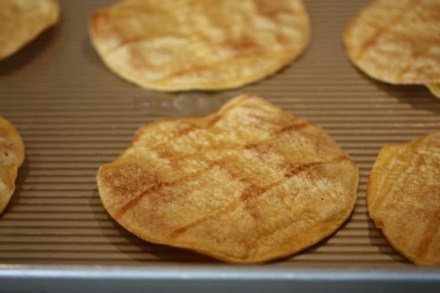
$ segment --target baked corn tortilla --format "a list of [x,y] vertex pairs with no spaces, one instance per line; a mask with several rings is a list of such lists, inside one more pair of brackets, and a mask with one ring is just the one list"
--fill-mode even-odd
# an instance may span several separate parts
[[259,263],[293,254],[313,245],[337,230],[350,214],[355,204],[358,182],[358,167],[328,134],[317,125],[292,115],[255,96],[241,96],[231,100],[216,113],[205,117],[158,121],[143,127],[138,131],[132,145],[113,162],[100,167],[97,176],[99,192],[103,205],[110,215],[127,230],[148,241],[193,250],[227,262],[240,263]]
[[309,41],[309,19],[302,0],[224,0],[220,1],[208,0],[195,1],[191,0],[125,0],[93,13],[90,22],[90,35],[95,48],[106,65],[119,76],[144,88],[166,91],[173,91],[197,89],[210,90],[218,90],[238,87],[261,79],[274,73],[286,65],[303,52]]
[[0,0],[0,60],[8,57],[16,52],[36,37],[42,32],[48,28],[58,23],[60,10],[57,0]]
[[24,158],[24,145],[20,136],[13,126],[10,123],[0,116],[0,214],[2,213],[14,192],[15,186],[15,180],[17,176],[18,168],[22,165]]
[[377,227],[381,229],[391,245],[406,258],[419,265],[440,265],[440,132],[436,132],[407,143],[385,146],[381,151],[370,174],[367,191],[367,202],[370,215]]
[[374,79],[393,84],[440,84],[440,0],[377,0],[363,9],[349,26],[344,35],[344,40],[349,57],[355,66]]

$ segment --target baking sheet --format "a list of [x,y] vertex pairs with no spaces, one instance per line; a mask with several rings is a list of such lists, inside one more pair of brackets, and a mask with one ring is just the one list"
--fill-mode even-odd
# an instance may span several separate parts
[[312,26],[312,39],[310,47],[301,58],[274,76],[258,83],[231,91],[209,93],[199,92],[166,94],[141,89],[112,74],[100,60],[91,45],[87,31],[88,17],[93,10],[108,5],[114,1],[61,0],[62,22],[15,55],[0,63],[0,114],[12,122],[23,136],[27,156],[18,178],[16,192],[4,214],[0,218],[0,269],[15,268],[18,264],[23,269],[49,265],[90,268],[95,266],[133,268],[170,267],[188,270],[204,267],[233,269],[234,267],[188,251],[147,243],[125,231],[109,218],[100,202],[95,181],[95,175],[99,165],[113,160],[130,142],[139,126],[161,118],[205,115],[218,109],[228,99],[240,93],[255,93],[288,111],[317,123],[327,130],[354,159],[360,168],[361,176],[357,204],[349,221],[334,235],[300,254],[259,267],[263,271],[279,269],[283,270],[340,268],[346,270],[371,268],[417,270],[393,250],[368,218],[365,197],[367,177],[377,154],[383,144],[403,142],[440,128],[440,102],[423,86],[396,86],[383,84],[370,79],[354,68],[348,61],[342,44],[341,37],[347,23],[369,0],[306,0]]

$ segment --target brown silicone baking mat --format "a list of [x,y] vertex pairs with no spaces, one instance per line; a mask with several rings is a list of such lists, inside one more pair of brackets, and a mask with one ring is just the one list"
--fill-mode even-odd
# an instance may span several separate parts
[[23,136],[26,148],[26,160],[19,173],[16,192],[6,211],[0,218],[0,264],[40,265],[44,264],[141,266],[151,264],[221,264],[214,260],[188,251],[147,243],[126,232],[110,219],[101,205],[95,181],[95,176],[98,166],[114,159],[130,142],[139,126],[161,118],[203,115],[214,111],[229,98],[241,93],[256,93],[288,111],[317,123],[327,130],[354,159],[360,168],[361,176],[356,208],[348,222],[333,236],[298,255],[268,264],[274,267],[379,267],[394,268],[411,266],[389,246],[383,236],[373,225],[367,214],[365,192],[368,175],[377,154],[383,144],[403,142],[440,128],[440,102],[423,86],[393,86],[371,80],[352,66],[347,59],[341,39],[343,31],[350,20],[369,0],[305,0],[311,18],[312,36],[310,47],[301,58],[271,78],[236,90],[210,93],[198,92],[165,94],[142,89],[123,80],[110,72],[100,60],[91,45],[87,32],[88,18],[91,12],[115,1],[62,0],[62,21],[58,26],[46,32],[17,54],[0,63],[0,114],[12,122]]

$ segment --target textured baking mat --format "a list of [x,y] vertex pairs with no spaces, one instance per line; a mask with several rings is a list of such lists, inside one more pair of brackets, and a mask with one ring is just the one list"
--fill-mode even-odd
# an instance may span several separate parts
[[337,0],[307,0],[306,4],[311,17],[312,39],[310,47],[300,59],[269,79],[237,90],[214,93],[186,93],[166,94],[143,90],[115,76],[104,66],[91,46],[87,31],[88,17],[92,11],[113,1],[73,1],[61,1],[63,11],[61,24],[47,32],[13,57],[0,63],[0,114],[13,122],[22,135],[26,146],[26,161],[20,171],[15,194],[5,213],[0,217],[0,264],[20,264],[115,265],[134,266],[178,264],[221,264],[214,260],[191,252],[143,242],[121,228],[107,215],[100,202],[95,181],[95,176],[98,166],[112,160],[129,144],[140,125],[162,118],[202,115],[215,111],[228,99],[240,93],[256,93],[288,111],[317,123],[329,132],[354,159],[360,168],[361,176],[356,208],[348,222],[333,236],[304,252],[289,258],[266,265],[273,267],[332,267],[337,266],[353,268],[372,267],[410,267],[408,263],[393,250],[368,218],[365,197],[367,177],[377,154],[383,144],[403,142],[440,128],[440,101],[434,97],[423,86],[392,86],[373,81],[354,68],[348,61],[342,44],[341,37],[347,23],[368,1]]

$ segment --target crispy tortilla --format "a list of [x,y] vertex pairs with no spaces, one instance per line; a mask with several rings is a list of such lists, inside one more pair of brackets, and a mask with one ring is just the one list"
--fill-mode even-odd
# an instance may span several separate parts
[[167,91],[189,90],[194,89],[216,90],[234,88],[261,79],[274,73],[301,54],[309,42],[309,19],[302,0],[224,0],[220,1],[206,0],[193,1],[189,0],[125,0],[93,13],[90,23],[90,33],[93,44],[102,59],[111,70],[123,78],[145,88]]
[[57,23],[59,19],[59,6],[57,0],[0,0],[0,60],[8,57],[13,54],[39,35],[43,31]]
[[229,262],[240,263],[258,263],[293,254],[313,245],[337,230],[350,214],[355,204],[358,182],[358,168],[343,150],[319,126],[285,112],[262,99],[254,96],[240,96],[225,104],[218,112],[206,117],[159,121],[142,127],[131,146],[113,162],[100,167],[97,176],[99,191],[103,205],[112,217],[126,229],[147,241],[189,249]]
[[0,214],[3,212],[13,193],[15,188],[15,180],[17,176],[18,169],[24,161],[24,144],[19,134],[11,124],[0,116]]
[[366,74],[375,79],[392,84],[422,84],[426,85],[440,83],[440,0],[377,0],[363,9],[353,21],[344,34],[344,40],[349,57],[353,63]]
[[377,227],[381,229],[389,242],[395,249],[408,259],[417,264],[424,265],[440,265],[440,132],[436,132],[407,143],[385,146],[381,151],[371,172],[367,192],[367,201],[369,212]]

